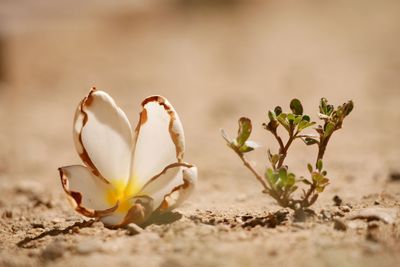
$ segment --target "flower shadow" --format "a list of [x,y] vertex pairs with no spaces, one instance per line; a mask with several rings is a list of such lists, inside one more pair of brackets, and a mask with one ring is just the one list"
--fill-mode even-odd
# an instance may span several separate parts
[[[83,228],[88,228],[92,226],[97,220],[92,219],[87,221],[79,222],[75,222],[74,224],[62,229],[57,228],[48,230],[36,236],[32,237],[26,237],[20,241],[16,245],[20,248],[32,248],[31,242],[44,238],[48,236],[56,236],[69,234],[76,228],[82,229]],[[182,218],[182,214],[175,212],[168,212],[163,214],[159,214],[155,213],[148,219],[146,223],[139,227],[145,228],[151,225],[161,225],[170,224]],[[122,227],[114,228],[112,227],[106,227],[112,229],[124,228]]]
[[63,235],[71,233],[72,229],[76,228],[76,227],[80,229],[84,228],[91,227],[96,220],[91,220],[80,222],[75,222],[74,224],[67,227],[63,229],[59,229],[57,228],[46,231],[34,237],[27,237],[17,243],[16,245],[21,248],[31,248],[30,243],[36,240],[42,239],[43,238],[47,236],[54,236]]
[[178,212],[167,212],[162,214],[158,213],[153,213],[150,217],[146,222],[145,224],[141,225],[141,227],[145,228],[151,225],[163,225],[170,224],[181,219],[184,216]]

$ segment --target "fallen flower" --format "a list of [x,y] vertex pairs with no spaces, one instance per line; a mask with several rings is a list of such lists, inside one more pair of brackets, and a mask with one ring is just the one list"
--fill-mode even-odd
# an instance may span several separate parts
[[172,210],[182,203],[190,194],[193,190],[197,179],[197,168],[190,164],[183,162],[183,158],[185,142],[183,129],[178,115],[168,101],[161,96],[152,96],[145,99],[142,103],[142,109],[137,127],[133,132],[125,114],[108,94],[93,88],[87,97],[82,100],[77,109],[74,120],[73,134],[76,149],[82,160],[86,166],[74,165],[59,168],[62,185],[76,211],[87,217],[98,218],[105,224],[109,226],[122,226],[130,223],[143,224],[153,212],[164,212]]

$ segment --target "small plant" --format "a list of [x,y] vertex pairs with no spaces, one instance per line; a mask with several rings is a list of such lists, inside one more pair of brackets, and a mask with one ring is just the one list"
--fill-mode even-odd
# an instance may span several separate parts
[[[280,206],[290,208],[294,210],[303,210],[313,205],[329,183],[326,170],[324,170],[323,159],[327,146],[334,132],[341,129],[344,119],[350,114],[353,109],[353,102],[349,101],[336,108],[328,103],[326,99],[322,97],[319,107],[319,117],[323,123],[318,125],[311,120],[310,116],[303,114],[303,107],[301,103],[298,99],[293,99],[290,103],[291,112],[284,113],[279,105],[273,110],[268,111],[268,123],[262,124],[263,128],[272,134],[275,138],[279,146],[278,153],[273,153],[268,149],[268,158],[270,166],[266,170],[264,175],[260,175],[246,159],[244,155],[259,146],[254,142],[249,140],[252,130],[252,124],[250,119],[243,117],[239,119],[239,129],[236,139],[230,139],[223,129],[221,131],[222,135],[231,149],[237,154],[244,164],[253,174],[262,185],[264,189],[263,192],[268,194],[276,200]],[[307,167],[309,173],[307,177],[297,177],[284,163],[291,145],[295,140],[301,140],[308,146],[318,146],[317,154],[314,166],[309,163]],[[293,193],[299,188],[301,182],[307,187],[302,189],[301,195],[296,198]],[[280,128],[287,132],[288,137],[285,143],[278,130]],[[317,134],[311,134],[303,133],[304,130],[308,129],[313,126]]]

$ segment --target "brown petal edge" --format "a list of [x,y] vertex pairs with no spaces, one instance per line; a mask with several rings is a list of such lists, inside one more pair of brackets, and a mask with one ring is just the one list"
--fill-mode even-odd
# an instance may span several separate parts
[[79,192],[70,190],[69,187],[69,183],[68,179],[62,169],[64,168],[58,168],[63,189],[67,195],[69,200],[71,204],[77,212],[87,217],[97,218],[105,216],[110,214],[114,212],[118,207],[118,202],[112,207],[108,209],[102,210],[95,210],[86,208],[82,206],[82,194]]
[[166,173],[170,168],[179,167],[185,167],[190,168],[195,166],[192,165],[187,163],[181,162],[177,162],[166,166],[161,172],[154,176],[148,181],[146,183],[142,188],[142,190],[149,184],[158,178],[162,175]]
[[[195,184],[191,177],[188,173],[187,170],[183,169],[183,184],[179,185],[172,189],[170,193],[165,196],[163,201],[157,209],[160,213],[161,213],[172,210],[173,209],[178,205],[180,201],[184,201],[180,198],[182,197],[182,193],[184,192],[189,195],[194,188]],[[189,168],[193,167],[195,166],[191,166]]]
[[[90,158],[83,144],[82,137],[82,131],[86,124],[88,120],[88,116],[86,112],[84,111],[84,107],[89,107],[93,102],[93,98],[92,94],[96,92],[96,88],[92,86],[91,90],[88,95],[82,100],[78,106],[77,111],[75,114],[74,123],[78,120],[78,116],[83,115],[82,124],[79,132],[77,132],[74,124],[73,130],[74,135],[77,135],[78,139],[78,142],[74,141],[76,145],[79,145],[80,149],[81,150],[77,152],[84,163],[91,171],[96,177],[98,177],[108,184],[109,184],[109,181],[103,177],[94,164]],[[75,141],[75,136],[74,139]]]
[[140,127],[147,122],[147,111],[145,107],[148,103],[152,102],[156,102],[163,107],[170,117],[169,128],[169,132],[172,140],[175,145],[176,149],[176,155],[178,162],[182,162],[184,153],[184,146],[183,142],[180,142],[181,138],[180,133],[177,132],[174,126],[175,121],[176,121],[178,116],[176,112],[172,106],[164,97],[157,95],[148,97],[141,103],[143,110],[141,111],[139,121],[135,130],[135,136],[134,140],[136,144],[136,142],[140,131]]

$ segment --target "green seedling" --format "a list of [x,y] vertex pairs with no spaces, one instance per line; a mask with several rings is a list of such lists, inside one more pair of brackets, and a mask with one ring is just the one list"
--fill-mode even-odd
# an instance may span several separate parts
[[[343,121],[351,112],[354,106],[352,101],[349,101],[340,106],[336,107],[330,105],[326,99],[322,97],[319,107],[319,117],[321,122],[318,126],[316,122],[312,121],[310,116],[303,114],[303,107],[301,103],[298,99],[293,99],[290,103],[290,108],[291,112],[284,113],[279,105],[273,110],[268,111],[268,122],[263,124],[263,128],[272,134],[275,138],[278,144],[279,148],[277,153],[272,153],[270,149],[267,151],[269,163],[264,175],[259,174],[244,155],[259,147],[255,142],[249,140],[252,130],[252,123],[250,119],[243,117],[239,119],[239,129],[236,139],[231,139],[224,130],[221,130],[223,138],[226,140],[228,146],[237,154],[244,164],[258,180],[264,188],[263,192],[274,198],[280,206],[290,208],[294,210],[303,210],[313,205],[331,180],[327,176],[327,172],[324,168],[323,159],[327,146],[334,132],[342,128]],[[314,164],[307,164],[308,173],[307,177],[298,176],[290,170],[288,166],[284,164],[290,147],[296,140],[301,140],[308,146],[317,146],[317,156]],[[278,131],[280,127],[288,136],[285,143],[280,133]],[[305,133],[304,131],[310,129],[312,126],[315,130],[316,134]],[[301,187],[303,192],[299,194],[293,194]]]

